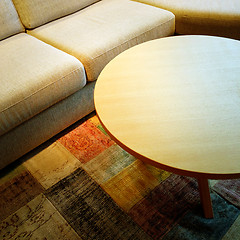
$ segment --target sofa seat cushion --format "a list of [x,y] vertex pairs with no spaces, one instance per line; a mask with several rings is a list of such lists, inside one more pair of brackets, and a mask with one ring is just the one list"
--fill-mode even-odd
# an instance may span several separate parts
[[0,136],[39,113],[82,88],[86,85],[86,78],[83,66],[77,59],[31,36],[24,33],[20,33],[0,42],[0,95],[1,99],[0,104]]
[[34,28],[56,19],[67,15],[77,11],[100,0],[42,0],[13,0],[21,19],[23,23],[26,28]]
[[136,1],[141,2],[156,6],[170,11],[174,13],[176,17],[176,33],[181,34],[203,34],[220,36],[233,38],[240,39],[240,0],[226,0],[228,1],[220,0],[138,0]]
[[175,18],[173,14],[165,10],[128,0],[103,0],[92,5],[78,12],[30,31],[28,33],[76,57],[82,62],[86,70],[88,81],[96,80],[103,67],[112,59],[121,52],[128,48],[145,41],[155,39],[161,37],[172,35],[175,30]]
[[0,40],[1,40],[15,34],[22,32],[24,32],[24,29],[21,23],[15,8],[12,2],[12,0],[1,0],[0,3]]

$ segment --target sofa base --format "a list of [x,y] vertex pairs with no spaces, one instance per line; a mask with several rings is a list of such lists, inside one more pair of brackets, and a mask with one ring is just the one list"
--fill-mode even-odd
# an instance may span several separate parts
[[33,149],[52,137],[72,124],[85,116],[93,111],[94,111],[94,104],[93,97],[95,82],[90,82],[85,87],[58,103],[49,108],[27,121],[13,129],[9,132],[5,134],[0,137],[0,169],[1,169]]

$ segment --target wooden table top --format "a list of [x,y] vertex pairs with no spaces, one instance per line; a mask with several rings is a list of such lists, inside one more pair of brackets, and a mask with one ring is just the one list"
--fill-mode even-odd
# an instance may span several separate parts
[[224,38],[205,36],[177,36],[150,41],[136,46],[120,54],[107,65],[98,78],[95,89],[94,98],[97,113],[104,128],[119,145],[138,158],[157,167],[179,174],[195,177],[203,177],[217,179],[236,178],[240,177],[240,41]]

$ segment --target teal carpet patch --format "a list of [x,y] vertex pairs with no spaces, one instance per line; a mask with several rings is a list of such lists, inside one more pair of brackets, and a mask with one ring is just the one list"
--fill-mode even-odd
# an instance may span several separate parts
[[188,212],[179,222],[163,239],[166,240],[177,240],[181,239],[188,240],[202,240],[204,239],[209,240],[213,240],[222,239],[222,238],[240,214],[240,210],[232,205],[230,205],[223,199],[216,194],[212,193],[211,195],[212,203],[213,203],[214,219],[206,219],[202,217],[202,211],[201,207],[196,208]]

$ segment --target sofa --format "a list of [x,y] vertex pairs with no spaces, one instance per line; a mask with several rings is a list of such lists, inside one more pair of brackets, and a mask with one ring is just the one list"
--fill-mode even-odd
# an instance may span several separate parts
[[226,1],[222,0],[160,0],[136,0],[136,1],[147,4],[167,10],[171,12],[175,15],[175,34],[188,34],[209,35],[232,38],[235,39],[240,40],[240,0],[230,0]]
[[93,95],[95,83],[100,72],[108,62],[120,53],[133,46],[147,41],[176,34],[206,34],[240,39],[240,0],[225,1],[219,0],[212,1],[206,0],[87,0],[0,0],[0,7],[0,159],[0,170],[94,110]]
[[173,35],[175,31],[175,15],[167,10],[128,0],[50,0],[0,0],[0,7],[0,148],[0,170],[94,110],[93,93],[96,80],[101,71],[108,62],[121,52],[137,44],[154,39]]

